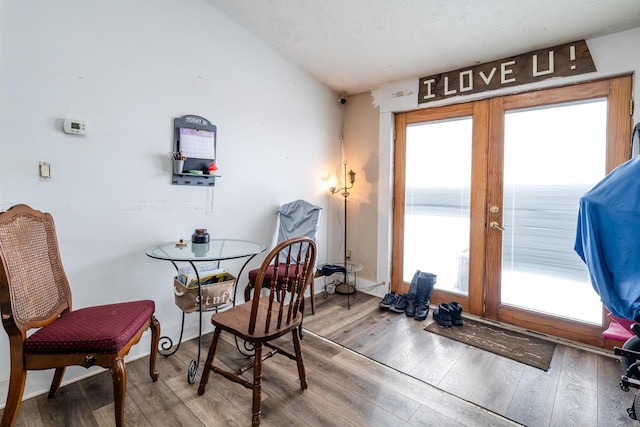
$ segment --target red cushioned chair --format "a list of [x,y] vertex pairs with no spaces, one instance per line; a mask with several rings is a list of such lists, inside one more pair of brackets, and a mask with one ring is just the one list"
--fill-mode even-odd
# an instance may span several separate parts
[[[17,205],[0,214],[0,307],[3,325],[9,337],[11,365],[8,393],[1,426],[8,427],[15,422],[24,391],[27,370],[40,370],[56,368],[48,396],[52,399],[61,383],[66,366],[78,365],[88,368],[94,365],[109,369],[113,379],[116,426],[123,426],[126,386],[126,373],[124,359],[132,346],[138,342],[146,329],[151,328],[150,375],[153,381],[157,381],[156,356],[160,333],[160,326],[154,315],[154,302],[149,300],[135,301],[83,308],[72,312],[71,292],[60,258],[53,219],[50,214],[41,212],[24,205]],[[36,332],[27,337],[29,331],[37,328]]]
[[[211,320],[215,328],[213,338],[206,361],[198,391],[199,396],[205,393],[211,371],[253,390],[252,411],[252,426],[260,425],[261,406],[262,362],[278,353],[296,361],[302,391],[307,388],[307,384],[300,339],[297,331],[303,319],[301,308],[304,303],[304,293],[313,276],[313,265],[316,258],[316,246],[313,240],[307,237],[297,237],[278,244],[267,256],[257,274],[255,282],[255,294],[253,299],[223,312],[213,314]],[[253,361],[249,365],[231,372],[225,365],[217,366],[213,364],[222,330],[252,344],[254,351]],[[290,332],[293,340],[293,352],[274,345],[272,341]],[[253,381],[248,381],[242,377],[243,373],[253,367]],[[268,295],[260,296],[261,290],[268,290]],[[271,350],[267,354],[263,354],[263,346]]]

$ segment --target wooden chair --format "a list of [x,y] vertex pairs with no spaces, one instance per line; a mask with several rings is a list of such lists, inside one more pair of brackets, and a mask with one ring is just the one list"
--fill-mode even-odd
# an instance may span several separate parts
[[[278,210],[278,243],[295,237],[304,236],[308,237],[316,241],[319,220],[322,211],[322,207],[314,205],[307,201],[301,199],[281,205]],[[256,277],[259,269],[255,269],[248,272],[248,282],[244,290],[244,297],[245,301],[249,301],[255,286]],[[313,280],[310,285],[310,297],[312,314],[315,314],[315,290]]]
[[[269,253],[258,272],[255,283],[255,294],[252,300],[212,316],[212,322],[215,327],[214,333],[198,391],[199,396],[204,393],[211,371],[253,390],[252,425],[256,426],[260,424],[261,405],[262,362],[279,352],[296,362],[302,390],[307,388],[306,376],[300,340],[297,330],[302,321],[301,309],[304,303],[304,292],[313,278],[313,265],[316,258],[316,246],[314,241],[307,237],[296,237],[280,243]],[[253,345],[255,351],[252,362],[248,365],[233,372],[228,371],[213,364],[221,331],[226,331]],[[290,332],[293,339],[293,354],[270,342]],[[240,375],[253,367],[253,381],[247,381]],[[268,289],[268,295],[260,296],[261,289]],[[263,355],[263,345],[271,350]],[[284,254],[284,261],[279,257]]]
[[[11,366],[8,393],[1,426],[8,427],[15,422],[24,391],[27,370],[56,369],[48,396],[52,399],[61,383],[66,366],[77,365],[88,368],[95,365],[109,369],[113,379],[116,426],[123,426],[126,383],[125,356],[147,328],[151,328],[150,375],[153,381],[157,380],[156,357],[161,328],[154,315],[154,301],[144,300],[89,307],[72,311],[71,291],[61,262],[53,220],[50,214],[41,212],[24,205],[17,205],[0,214],[0,307],[3,325],[9,337]],[[27,337],[27,333],[36,327],[41,329]]]

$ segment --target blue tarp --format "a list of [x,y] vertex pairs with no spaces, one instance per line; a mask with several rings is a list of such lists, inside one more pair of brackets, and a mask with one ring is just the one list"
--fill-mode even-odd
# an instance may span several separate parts
[[593,287],[600,296],[603,303],[615,316],[633,320],[638,314],[640,307],[640,157],[636,157],[617,167],[580,199],[575,245],[574,249],[587,265]]

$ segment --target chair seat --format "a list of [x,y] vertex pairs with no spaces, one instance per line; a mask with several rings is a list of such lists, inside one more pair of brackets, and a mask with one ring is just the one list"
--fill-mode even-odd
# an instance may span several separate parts
[[611,320],[608,327],[602,334],[603,339],[624,342],[635,335],[631,328],[636,322],[635,321],[617,317],[610,312],[606,316]]
[[[272,278],[275,268],[272,264],[266,269],[263,284],[264,282],[267,287],[270,282]],[[280,284],[283,277],[285,277],[286,263],[280,263],[278,269],[278,284]],[[248,275],[251,286],[254,284],[260,269],[255,269],[250,271],[249,271]],[[289,270],[289,274],[287,275],[289,278],[293,277],[295,273],[296,265],[290,265]],[[298,277],[302,275],[302,271],[299,271]]]
[[[223,312],[213,314],[211,321],[214,326],[218,326],[223,330],[233,333],[247,341],[254,342],[269,341],[285,334],[296,328],[300,323],[302,319],[302,313],[298,312],[291,323],[277,329],[277,322],[273,318],[268,331],[264,331],[264,327],[257,327],[253,334],[247,334],[248,319],[250,318],[253,303],[250,301]],[[268,295],[260,298],[265,301],[258,308],[256,325],[265,325],[268,309]],[[274,301],[272,311],[272,318],[276,317],[281,303]],[[285,307],[283,316],[287,316],[287,307]]]
[[636,335],[628,329],[626,329],[621,325],[617,323],[612,322],[606,330],[602,332],[603,339],[607,340],[611,340],[623,342]]
[[42,328],[28,338],[24,344],[24,354],[61,354],[91,352],[104,353],[116,353],[122,349],[149,319],[153,315],[155,308],[154,302],[150,300],[140,300],[78,309],[63,315],[54,322]]

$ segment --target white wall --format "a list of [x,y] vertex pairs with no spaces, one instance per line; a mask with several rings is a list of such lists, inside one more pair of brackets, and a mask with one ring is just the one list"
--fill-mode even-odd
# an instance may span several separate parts
[[[637,106],[640,99],[640,86],[637,82],[637,75],[640,71],[640,50],[637,45],[640,38],[640,28],[588,40],[586,40],[598,71],[568,78],[552,79],[540,83],[520,86],[498,91],[481,93],[474,96],[462,96],[422,105],[417,105],[418,78],[390,84],[368,93],[349,98],[347,104],[353,106],[344,119],[350,131],[347,147],[347,154],[356,173],[378,174],[378,180],[376,186],[377,206],[370,206],[373,199],[359,200],[360,206],[352,208],[360,214],[353,224],[355,228],[350,243],[353,253],[367,252],[367,256],[364,260],[364,269],[368,274],[367,279],[375,283],[389,282],[391,274],[390,264],[391,256],[392,197],[393,127],[394,113],[469,101],[509,93],[568,84],[624,74],[634,73],[634,97],[636,101],[634,123],[640,122],[640,110]],[[370,236],[373,232],[377,235],[376,254],[372,254]],[[377,171],[372,172],[370,160],[378,157]],[[353,148],[353,141],[369,141],[369,144],[360,144],[357,150]],[[377,131],[378,141],[370,141],[373,130]],[[387,287],[378,287],[377,293],[384,291]],[[358,225],[366,225],[367,229],[357,229]],[[363,99],[370,99],[369,103],[362,102]],[[353,126],[356,119],[359,126]]]
[[[335,258],[327,225],[332,201],[320,185],[320,175],[340,162],[339,142],[340,108],[336,95],[204,0],[113,0],[99,3],[79,0],[1,2],[0,18],[0,211],[20,202],[54,214],[61,254],[73,292],[75,308],[96,304],[143,298],[154,299],[163,334],[178,337],[181,313],[172,300],[172,264],[148,258],[143,251],[154,244],[190,237],[195,228],[207,228],[212,236],[256,240],[271,246],[275,240],[276,209],[280,204],[300,198],[328,208],[320,219],[319,261]],[[218,126],[217,162],[221,176],[214,188],[170,185],[173,119],[188,114],[203,116]],[[0,403],[5,400],[9,370],[8,339],[0,334]],[[25,397],[47,390],[52,372],[28,374]],[[61,131],[62,118],[75,118],[87,122],[87,136],[69,136]],[[42,182],[38,177],[38,162],[50,162],[53,179]],[[149,352],[149,334],[130,352],[133,358]],[[186,338],[197,334],[197,314],[187,315]],[[79,368],[66,371],[65,383],[88,372]],[[240,270],[241,260],[224,265],[231,272]],[[255,268],[263,258],[257,256],[248,267]],[[204,325],[210,330],[209,315],[203,315]]]

